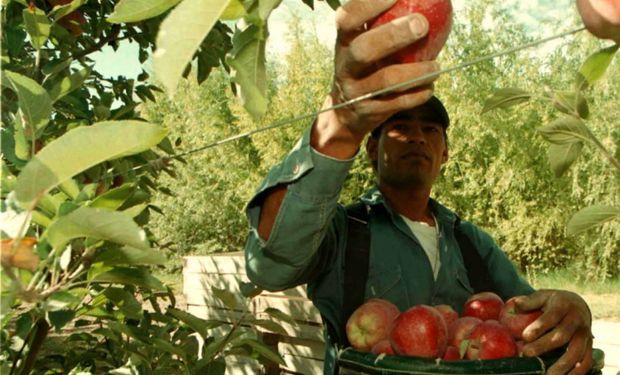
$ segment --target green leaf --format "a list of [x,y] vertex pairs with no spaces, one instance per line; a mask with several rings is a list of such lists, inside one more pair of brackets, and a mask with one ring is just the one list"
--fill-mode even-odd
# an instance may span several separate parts
[[227,63],[233,70],[232,80],[240,87],[240,96],[245,109],[256,119],[260,118],[266,111],[268,102],[266,94],[267,86],[265,63],[266,28],[253,25],[251,25],[247,28],[233,37],[233,50],[227,58]]
[[581,91],[574,92],[568,91],[558,91],[554,93],[553,99],[553,103],[556,109],[557,109],[564,113],[575,116],[578,116],[583,119],[587,119],[589,116],[589,108],[586,100]]
[[571,116],[567,116],[563,115],[548,125],[541,127],[536,130],[541,134],[541,136],[551,143],[559,145],[592,140],[592,136],[589,130],[582,120]]
[[589,56],[580,68],[579,72],[587,82],[591,85],[602,78],[612,61],[616,53],[620,47],[620,43],[616,45],[600,50]]
[[481,115],[489,111],[500,108],[508,108],[517,104],[528,101],[531,97],[531,94],[521,89],[515,88],[506,88],[497,90],[493,93],[491,97],[486,100],[482,110]]
[[620,208],[603,205],[595,205],[583,209],[574,214],[567,225],[567,235],[576,235],[586,231],[591,228],[609,221],[616,220],[620,220]]
[[48,319],[51,325],[55,327],[58,332],[60,330],[75,317],[75,311],[71,310],[60,310],[58,311],[52,311],[48,313]]
[[562,176],[579,156],[581,153],[583,146],[582,142],[578,141],[578,142],[559,144],[551,144],[548,151],[548,156],[551,168],[553,171],[556,177]]
[[246,322],[251,324],[252,325],[258,326],[268,330],[272,332],[281,334],[282,335],[287,335],[286,330],[279,324],[273,321],[264,319],[249,319],[251,320],[246,320]]
[[129,217],[123,213],[105,209],[88,207],[84,206],[77,209],[65,216],[60,217],[53,222],[48,228],[44,236],[55,249],[60,249],[72,239],[83,237],[101,240],[105,240],[133,247],[144,250],[150,250],[144,231]]
[[48,311],[57,311],[65,309],[71,305],[79,303],[81,299],[69,292],[65,291],[61,291],[51,294],[44,302],[42,305],[43,310]]
[[137,327],[125,324],[115,321],[108,323],[108,326],[112,331],[124,334],[128,337],[138,341],[144,344],[149,344],[149,339],[146,333],[141,330]]
[[282,0],[261,0],[263,1],[259,1],[258,12],[258,14],[261,20],[266,21],[273,10],[278,7]]
[[167,262],[167,258],[162,252],[151,249],[152,250],[144,250],[126,246],[125,247],[113,249],[106,249],[100,252],[95,258],[94,262],[101,262],[105,265],[111,266],[114,265],[162,265]]
[[97,197],[90,203],[90,207],[97,208],[106,208],[112,210],[116,210],[122,206],[134,193],[136,189],[136,185],[133,183],[127,183],[115,188],[109,190]]
[[54,7],[50,13],[50,15],[56,22],[62,18],[73,12],[83,5],[85,0],[74,0],[67,4],[54,6]]
[[162,83],[169,93],[173,94],[186,67],[191,60],[193,55],[228,5],[231,0],[184,0],[170,13],[162,23],[159,30],[156,43],[157,49],[153,56],[153,66],[156,76]]
[[50,90],[49,93],[52,103],[57,101],[69,93],[81,87],[85,80],[91,73],[91,68],[86,68],[74,73],[67,77],[65,77],[54,85]]
[[127,120],[103,122],[88,126],[84,126],[73,129],[46,145],[26,166],[17,178],[16,197],[23,205],[28,205],[51,189],[75,175],[93,166],[102,162],[145,151],[156,145],[166,136],[167,130],[158,126],[144,122]]
[[156,278],[147,271],[142,269],[132,268],[123,268],[119,267],[96,275],[92,280],[94,282],[120,284],[137,286],[158,291],[165,292],[166,290],[165,286]]
[[268,314],[272,317],[281,321],[287,322],[288,323],[292,325],[296,325],[297,323],[292,317],[286,314],[280,310],[271,307],[264,310],[264,312]]
[[173,345],[169,342],[159,338],[155,337],[156,338],[151,338],[151,341],[154,346],[158,349],[165,352],[175,354],[181,358],[185,358],[187,355],[182,349],[177,347]]
[[248,298],[252,298],[260,294],[263,290],[263,289],[259,287],[252,283],[243,282],[241,281],[239,285],[240,285],[240,290],[243,296]]
[[255,351],[265,358],[273,362],[280,364],[284,364],[283,358],[276,352],[275,352],[269,347],[263,343],[253,339],[243,339],[235,343],[236,346],[247,345],[251,346]]
[[141,319],[143,311],[141,305],[138,301],[133,294],[123,289],[119,288],[110,287],[104,291],[104,295],[117,306],[122,313],[127,317],[131,319]]
[[241,1],[237,0],[230,0],[228,5],[220,17],[221,20],[235,20],[240,18],[246,15],[246,10]]
[[107,19],[108,22],[113,23],[122,23],[135,22],[152,18],[161,14],[178,4],[180,0],[121,0],[115,7],[113,12]]
[[328,4],[334,11],[337,10],[340,6],[341,5],[339,0],[326,0]]
[[225,289],[221,289],[213,286],[211,289],[213,294],[229,308],[234,310],[237,306],[237,301],[234,295],[230,292]]
[[181,321],[204,338],[208,336],[208,330],[214,328],[218,327],[224,324],[224,321],[205,320],[197,317],[191,314],[181,310],[174,308],[168,308],[166,314],[171,316]]
[[73,60],[69,58],[70,59],[64,59],[54,60],[49,62],[43,66],[41,70],[43,74],[47,75],[47,76],[55,74],[69,67],[73,61]]
[[40,50],[45,44],[49,37],[51,25],[46,15],[41,9],[35,7],[33,8],[27,7],[22,10],[25,28],[30,37],[32,45],[35,49]]
[[[9,71],[4,71],[2,79],[4,85],[9,87],[17,93],[19,103],[19,107],[23,114],[26,121],[25,127],[31,132],[40,133],[47,124],[48,124],[52,109],[52,102],[48,94],[43,87],[33,80],[27,77],[17,73]],[[35,134],[28,134],[33,138]]]

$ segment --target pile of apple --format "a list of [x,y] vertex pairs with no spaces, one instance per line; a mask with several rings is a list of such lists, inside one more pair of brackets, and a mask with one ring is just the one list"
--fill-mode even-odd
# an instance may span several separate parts
[[354,349],[377,354],[414,356],[428,358],[440,358],[444,360],[467,360],[509,358],[521,356],[524,329],[542,314],[541,310],[521,312],[516,309],[514,297],[505,302],[497,294],[490,292],[482,292],[471,296],[464,304],[463,316],[459,317],[457,312],[449,305],[416,305],[401,313],[392,302],[381,299],[371,299],[355,310],[347,322],[346,327],[347,338]]

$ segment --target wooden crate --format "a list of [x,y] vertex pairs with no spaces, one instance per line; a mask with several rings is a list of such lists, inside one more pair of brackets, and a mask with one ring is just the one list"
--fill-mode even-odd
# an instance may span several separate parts
[[[305,285],[280,292],[263,292],[249,303],[241,295],[239,282],[249,282],[245,273],[245,263],[242,251],[235,253],[219,254],[208,256],[192,256],[184,257],[183,276],[183,292],[187,302],[187,310],[198,317],[208,319],[218,319],[232,322],[239,319],[244,314],[250,314],[261,319],[270,319],[269,315],[262,312],[269,308],[276,308],[292,317],[296,324],[280,323],[286,331],[285,335],[272,333],[260,328],[260,333],[280,354],[286,363],[278,369],[268,368],[260,371],[271,373],[319,374],[323,371],[324,346],[322,322],[318,311],[307,297]],[[233,309],[228,308],[211,293],[212,286],[226,289],[239,297],[237,307]],[[242,369],[227,368],[227,374],[246,374],[248,364],[244,364]]]

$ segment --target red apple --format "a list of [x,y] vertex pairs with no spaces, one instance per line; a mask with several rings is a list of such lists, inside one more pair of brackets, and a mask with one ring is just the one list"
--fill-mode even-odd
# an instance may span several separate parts
[[449,327],[449,339],[448,344],[457,348],[460,348],[461,342],[469,338],[469,336],[475,327],[484,321],[474,317],[462,317],[453,322]]
[[447,325],[449,327],[452,322],[456,321],[459,317],[457,312],[449,305],[445,304],[440,304],[442,305],[438,305],[434,306],[435,309],[439,311]]
[[393,355],[395,354],[390,341],[389,339],[383,339],[377,343],[371,348],[371,352],[375,354],[382,354]]
[[430,306],[426,305],[416,305],[399,315],[395,321],[390,336],[392,347],[397,354],[430,358],[441,358],[445,351],[447,344],[448,336],[447,327],[445,322],[438,311]]
[[482,292],[470,296],[465,303],[463,315],[468,316],[476,317],[484,321],[487,320],[498,320],[500,312],[504,304],[502,299],[497,294],[490,292]]
[[517,346],[514,339],[507,328],[495,323],[483,322],[476,327],[471,333],[469,337],[469,344],[467,350],[467,359],[496,359],[513,357],[517,355]]
[[427,35],[423,38],[393,54],[394,61],[400,63],[409,63],[413,62],[433,60],[437,57],[444,45],[450,32],[452,24],[452,5],[450,0],[398,0],[393,6],[369,24],[371,29],[380,26],[400,17],[406,16],[413,13],[420,13],[427,19],[429,26]]
[[397,306],[387,300],[377,299],[371,299],[356,309],[348,320],[346,326],[346,333],[351,346],[357,350],[364,351],[368,351],[376,344],[380,341],[388,337],[394,321],[400,312]]
[[526,327],[528,326],[544,313],[542,310],[536,310],[524,312],[518,312],[515,302],[515,296],[506,302],[500,313],[499,320],[502,325],[506,326],[513,336],[518,340],[523,338],[522,334]]
[[461,359],[459,351],[456,346],[451,346],[451,345],[446,348],[446,351],[442,359],[445,361],[459,360]]

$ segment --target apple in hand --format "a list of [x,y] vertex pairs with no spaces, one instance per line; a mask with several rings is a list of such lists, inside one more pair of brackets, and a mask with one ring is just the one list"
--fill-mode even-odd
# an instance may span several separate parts
[[347,322],[346,327],[346,332],[349,342],[354,349],[361,351],[370,351],[373,346],[382,340],[388,337],[394,321],[400,312],[397,306],[387,300],[377,299],[370,299],[355,310]]
[[506,327],[517,340],[523,339],[523,332],[527,326],[528,326],[544,313],[542,310],[537,310],[522,312],[518,311],[515,302],[515,296],[506,302],[500,313],[499,319],[500,323]]
[[499,320],[499,314],[504,304],[502,299],[496,294],[492,292],[482,292],[470,296],[465,303],[464,307],[463,316],[469,316],[476,317],[484,321],[489,320]]
[[395,321],[389,337],[395,354],[431,358],[442,358],[446,349],[448,337],[447,326],[440,313],[432,307],[427,305],[416,305],[407,310],[399,315]]
[[496,359],[513,357],[517,355],[517,346],[514,339],[509,331],[504,327],[494,322],[484,322],[476,326],[469,336],[469,342],[467,350],[467,358],[472,360],[477,359]]
[[406,16],[413,13],[420,13],[427,19],[429,26],[428,33],[425,37],[402,49],[393,54],[394,62],[401,63],[407,63],[432,60],[436,58],[443,47],[449,35],[452,24],[452,5],[450,0],[398,0],[393,6],[382,14],[376,19],[370,23],[369,29],[378,27],[400,17]]
[[450,305],[444,304],[440,304],[433,307],[441,314],[445,321],[447,326],[449,327],[451,323],[455,321],[459,318],[458,314]]
[[461,317],[451,324],[449,326],[449,337],[448,344],[457,348],[460,348],[462,341],[468,339],[471,333],[475,327],[483,322],[482,320],[474,317]]

